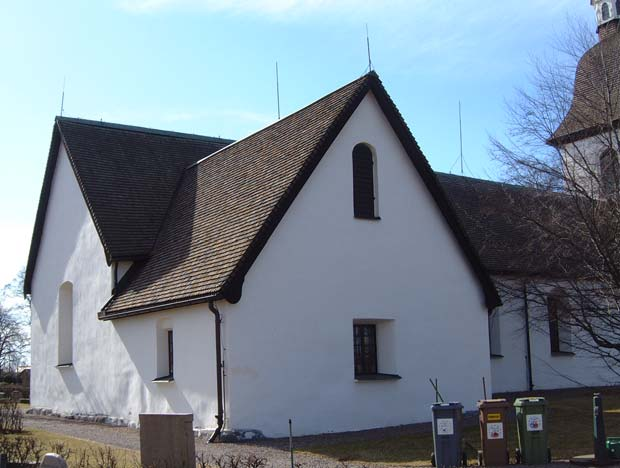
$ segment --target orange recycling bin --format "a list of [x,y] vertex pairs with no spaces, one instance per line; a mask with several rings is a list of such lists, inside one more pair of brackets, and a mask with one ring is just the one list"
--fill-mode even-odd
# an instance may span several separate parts
[[507,431],[506,423],[508,412],[511,406],[505,399],[497,399],[493,400],[483,400],[478,402],[479,414],[479,420],[482,450],[478,454],[480,464],[486,466],[504,466],[509,464],[509,454],[507,440]]

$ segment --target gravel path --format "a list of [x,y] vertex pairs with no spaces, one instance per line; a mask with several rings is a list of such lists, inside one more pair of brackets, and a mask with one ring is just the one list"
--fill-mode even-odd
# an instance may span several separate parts
[[[42,416],[24,415],[24,429],[36,429],[132,450],[140,450],[139,430],[122,427],[115,427],[79,421],[74,421]],[[272,439],[260,442],[226,443],[207,444],[207,437],[196,438],[196,450],[197,454],[203,453],[212,457],[231,456],[247,457],[251,455],[268,460],[270,468],[290,468],[290,455],[288,451],[288,439]],[[341,462],[318,455],[295,453],[295,463],[305,468],[328,468],[341,466]],[[311,437],[298,438],[307,446]],[[318,442],[315,437],[314,443]],[[351,468],[356,466],[351,464]]]
[[[74,421],[42,416],[24,415],[24,425],[25,429],[36,429],[132,450],[140,450],[139,430],[78,421]],[[247,457],[251,455],[267,459],[270,468],[290,468],[290,455],[288,451],[288,439],[269,439],[255,442],[207,444],[207,438],[196,438],[196,454],[204,453],[213,457],[230,456]],[[394,436],[401,436],[430,430],[430,424],[417,424],[406,426],[355,432],[298,437],[294,440],[295,447],[301,450],[310,446],[342,443],[350,441],[373,440]],[[303,468],[345,468],[344,464],[334,459],[315,454],[295,452],[295,464]],[[346,468],[362,468],[363,466],[384,467],[389,465],[370,463],[359,465],[347,461]],[[568,463],[552,463],[548,467],[566,468]]]

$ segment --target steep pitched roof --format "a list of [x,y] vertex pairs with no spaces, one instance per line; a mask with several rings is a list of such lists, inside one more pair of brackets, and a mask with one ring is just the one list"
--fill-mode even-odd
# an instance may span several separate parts
[[612,122],[617,125],[620,115],[620,32],[615,32],[589,49],[580,60],[576,72],[572,105],[568,113],[549,141],[553,145],[559,145],[578,140],[598,133],[609,128]]
[[65,146],[68,156],[103,245],[108,262],[119,260],[131,260],[145,258],[151,251],[172,196],[185,167],[232,142],[221,139],[64,117],[56,117],[52,139],[31,245],[25,280],[24,293],[29,294],[45,220],[45,216],[60,144]]
[[330,94],[309,106],[249,137],[231,145],[188,168],[180,184],[163,228],[150,257],[132,267],[113,298],[103,308],[99,318],[110,319],[222,298],[234,303],[240,299],[244,277],[289,207],[331,144],[366,94],[372,91],[453,232],[483,289],[488,307],[493,308],[501,303],[493,284],[468,240],[427,161],[376,74],[372,72]]

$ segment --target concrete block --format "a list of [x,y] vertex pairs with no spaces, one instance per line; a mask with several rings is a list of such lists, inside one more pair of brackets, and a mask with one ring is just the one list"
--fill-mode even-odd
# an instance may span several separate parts
[[68,468],[66,461],[59,455],[54,453],[49,453],[44,456],[39,468]]
[[144,466],[173,466],[177,468],[189,468],[195,466],[195,449],[192,414],[140,414],[139,418],[140,432],[140,441],[141,461]]

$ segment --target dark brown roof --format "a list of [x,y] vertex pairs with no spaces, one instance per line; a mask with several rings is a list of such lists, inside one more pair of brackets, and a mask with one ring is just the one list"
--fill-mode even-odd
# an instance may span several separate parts
[[574,245],[560,242],[557,236],[548,236],[544,230],[537,229],[536,224],[540,221],[543,226],[552,224],[548,218],[549,212],[560,219],[560,224],[570,217],[572,203],[569,198],[560,194],[551,194],[525,187],[455,175],[437,173],[438,180],[452,203],[464,228],[487,270],[493,275],[525,276],[568,277],[567,268],[571,269],[570,275],[574,275],[576,271],[573,259]]
[[606,128],[610,128],[610,122],[616,123],[620,118],[620,32],[615,32],[595,45],[583,55],[576,70],[573,99],[569,112],[550,140],[551,144],[558,145],[584,138],[598,133]]
[[180,183],[159,237],[149,258],[133,265],[115,295],[102,310],[100,318],[109,319],[223,298],[231,302],[239,301],[245,275],[302,187],[339,132],[367,93],[372,91],[430,192],[441,210],[480,282],[490,309],[501,303],[492,282],[467,238],[429,165],[401,116],[382,85],[377,75],[373,72],[349,84],[273,125],[216,153],[187,169]]
[[221,139],[64,117],[57,117],[54,126],[51,146],[31,244],[24,289],[26,294],[31,293],[31,283],[44,224],[48,199],[60,143],[64,144],[71,164],[102,242],[108,262],[119,260],[145,258],[151,251],[173,193],[185,167],[233,142]]

